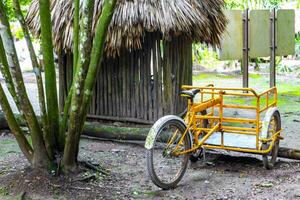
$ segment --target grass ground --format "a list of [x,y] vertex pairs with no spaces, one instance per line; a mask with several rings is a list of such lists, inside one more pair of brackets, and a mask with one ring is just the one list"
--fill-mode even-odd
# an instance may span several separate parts
[[[300,79],[282,76],[278,76],[276,82],[278,90],[278,105],[283,112],[300,112]],[[235,74],[237,75],[233,75],[211,74],[212,73],[206,74],[205,73],[193,77],[194,85],[206,85],[212,83],[216,86],[221,87],[242,87],[242,79],[241,75]],[[261,92],[269,88],[269,79],[268,75],[254,74],[250,74],[249,79],[249,87],[254,89],[259,92]],[[237,102],[243,103],[248,102],[244,99],[238,98],[231,101],[239,103]]]

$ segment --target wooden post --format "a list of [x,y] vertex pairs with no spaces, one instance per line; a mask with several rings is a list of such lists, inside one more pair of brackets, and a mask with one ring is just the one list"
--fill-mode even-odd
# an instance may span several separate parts
[[276,42],[276,11],[275,7],[272,11],[271,16],[271,49],[270,66],[270,87],[272,87],[276,86],[276,47],[277,49]]
[[249,86],[249,73],[248,69],[249,63],[249,9],[247,9],[244,11],[243,24],[243,58],[242,62],[243,68],[243,86],[244,88],[248,88]]

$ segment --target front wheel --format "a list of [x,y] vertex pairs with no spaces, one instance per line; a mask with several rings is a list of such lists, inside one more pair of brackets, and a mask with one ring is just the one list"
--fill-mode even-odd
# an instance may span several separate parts
[[153,147],[147,151],[147,167],[150,177],[154,184],[163,189],[170,189],[175,187],[182,178],[187,168],[189,158],[189,154],[176,155],[175,152],[187,150],[191,148],[192,144],[189,131],[184,135],[186,131],[186,126],[184,122],[179,117],[173,116],[166,116],[157,121],[152,129],[157,131],[156,136],[153,143]]

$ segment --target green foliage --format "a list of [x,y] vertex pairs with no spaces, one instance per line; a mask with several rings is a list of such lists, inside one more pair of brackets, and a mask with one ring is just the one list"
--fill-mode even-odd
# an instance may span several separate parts
[[225,2],[226,8],[231,9],[247,9],[245,8],[254,9],[265,9],[276,8],[280,7],[280,3],[289,1],[287,0],[225,0]]
[[7,196],[9,193],[7,188],[5,187],[0,187],[0,196]]
[[208,50],[210,49],[205,44],[201,44],[197,43],[198,44],[193,44],[193,62],[204,66],[208,68],[211,68],[215,66],[218,61],[218,56],[216,52],[212,50]]
[[15,32],[14,35],[16,39],[20,40],[24,38],[24,34],[22,30],[22,28],[18,28]]
[[[6,8],[7,13],[6,11],[6,13],[9,19],[13,21],[14,19],[15,21],[15,18],[12,3],[13,0],[5,0],[3,1]],[[19,0],[20,4],[22,7],[25,6],[29,5],[31,1],[32,0]],[[26,11],[26,9],[22,11],[25,13]]]

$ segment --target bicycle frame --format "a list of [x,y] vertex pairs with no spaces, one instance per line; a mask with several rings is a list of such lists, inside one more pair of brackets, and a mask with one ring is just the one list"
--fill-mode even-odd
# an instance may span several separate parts
[[[190,98],[188,98],[188,109],[185,120],[187,127],[180,140],[173,152],[174,156],[190,153],[202,147],[209,149],[217,149],[258,154],[269,154],[275,143],[278,139],[283,139],[280,135],[282,129],[272,135],[272,137],[266,138],[262,138],[260,135],[262,127],[261,114],[271,108],[277,106],[277,91],[276,87],[271,88],[259,94],[257,94],[252,88],[218,88],[211,85],[206,87],[186,86],[187,85],[182,86],[182,90],[199,89],[200,102],[196,103]],[[228,146],[224,145],[224,133],[251,135],[256,137],[255,148],[244,148],[236,146],[237,147]],[[253,110],[256,114],[254,119],[248,118],[236,118],[223,116],[224,109],[230,109]],[[237,97],[242,97],[253,98],[256,104],[255,106],[235,104],[224,104],[224,96]],[[193,139],[194,140],[192,148],[182,151],[178,151],[179,147],[182,143],[184,138],[188,132],[192,133]],[[206,144],[206,141],[216,132],[221,132],[221,144],[219,145]],[[230,126],[223,124],[225,123],[235,123],[253,125],[255,127]],[[197,113],[211,108],[211,111],[205,115],[198,115]],[[209,120],[212,127],[203,127],[204,120]],[[262,149],[262,144],[267,142],[271,142],[267,149]],[[218,108],[218,115],[215,114],[215,108]],[[266,105],[262,106],[263,99]],[[205,100],[205,95],[210,96]],[[172,138],[168,143],[173,143]],[[273,99],[271,99],[271,95],[274,95]]]

